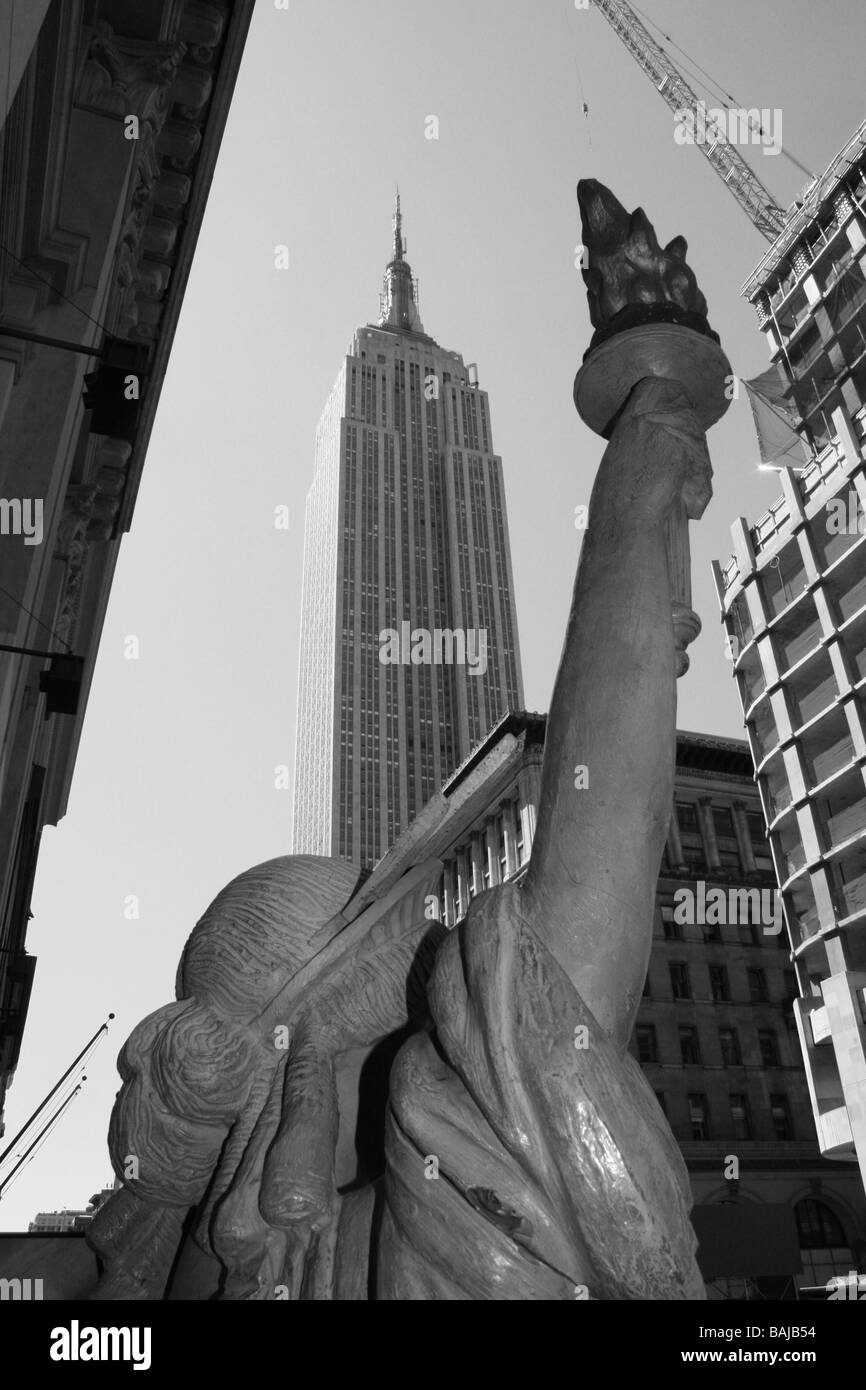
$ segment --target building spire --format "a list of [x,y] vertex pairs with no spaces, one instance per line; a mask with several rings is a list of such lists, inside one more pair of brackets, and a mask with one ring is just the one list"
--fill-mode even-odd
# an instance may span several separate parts
[[424,333],[416,302],[416,285],[409,265],[404,258],[405,247],[402,230],[402,217],[399,188],[396,187],[395,208],[392,220],[393,232],[393,255],[386,268],[381,299],[379,326],[399,329],[408,332]]
[[402,232],[402,219],[400,199],[399,186],[396,186],[395,206],[395,210],[392,221],[394,236],[394,259],[397,261],[403,261],[404,247]]

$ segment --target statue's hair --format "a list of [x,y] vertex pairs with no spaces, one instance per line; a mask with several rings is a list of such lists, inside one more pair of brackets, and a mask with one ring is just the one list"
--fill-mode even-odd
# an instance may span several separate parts
[[313,856],[285,856],[262,863],[235,878],[219,893],[195,927],[186,944],[178,972],[177,994],[180,999],[192,996],[211,1005],[220,1015],[246,1018],[260,1009],[264,1001],[311,957],[310,940],[342,909],[358,882],[358,868],[337,859]]
[[311,939],[340,911],[358,883],[358,869],[342,861],[314,856],[287,856],[265,862],[236,877],[214,900],[190,935],[178,970],[177,1002],[160,1009],[141,1022],[123,1048],[118,1064],[124,1083],[112,1115],[109,1142],[116,1173],[125,1174],[128,1156],[137,1157],[138,1176],[125,1181],[144,1199],[178,1205],[198,1202],[216,1165],[228,1131],[247,1102],[260,1063],[254,1035],[246,1026],[266,1000],[312,956]]
[[[124,1082],[113,1109],[109,1129],[109,1147],[115,1171],[139,1197],[169,1205],[189,1205],[199,1200],[220,1153],[233,1111],[249,1088],[250,1078],[240,1071],[245,1061],[248,1073],[250,1048],[241,1030],[218,1019],[210,1010],[188,1001],[167,1005],[142,1020],[120,1051],[119,1068]],[[130,1160],[135,1159],[135,1171],[129,1172]]]

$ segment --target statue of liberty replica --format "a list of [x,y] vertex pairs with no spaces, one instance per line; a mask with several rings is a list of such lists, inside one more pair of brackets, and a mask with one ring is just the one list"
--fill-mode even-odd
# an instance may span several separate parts
[[[122,1083],[110,1123],[110,1150],[122,1186],[96,1217],[87,1236],[102,1261],[96,1299],[353,1300],[675,1300],[702,1298],[685,1165],[653,1092],[627,1050],[649,962],[656,885],[673,796],[677,680],[700,624],[690,605],[689,523],[700,518],[712,494],[706,431],[724,412],[729,371],[679,237],[663,248],[641,209],[629,215],[603,185],[579,184],[593,340],[575,382],[576,409],[608,443],[597,473],[547,729],[536,836],[526,876],[476,896],[464,921],[450,932],[423,914],[429,874],[357,914],[357,868],[335,858],[288,855],[252,868],[224,888],[192,931],[179,966],[176,998],[138,1025],[120,1055]],[[381,1174],[338,1182],[336,1156],[359,1131],[379,1138]],[[385,1047],[393,1058],[384,1087],[368,1086],[370,1063]]]

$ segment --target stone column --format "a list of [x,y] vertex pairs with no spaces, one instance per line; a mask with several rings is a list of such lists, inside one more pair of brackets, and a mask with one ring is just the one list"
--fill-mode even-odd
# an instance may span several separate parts
[[686,868],[675,805],[671,814],[668,837],[668,844],[672,867],[681,870]]
[[518,867],[516,844],[515,808],[513,802],[507,802],[503,809],[503,830],[506,853],[506,872],[509,877],[515,873]]
[[522,819],[524,842],[524,862],[528,861],[531,853],[536,824],[538,784],[539,780],[537,767],[527,768],[521,772],[518,779],[519,801],[519,813]]
[[456,923],[457,911],[455,899],[455,881],[456,867],[454,863],[446,863],[444,868],[443,881],[443,902],[444,920],[447,926],[452,927]]
[[744,871],[749,874],[757,873],[757,868],[748,825],[746,818],[746,803],[741,800],[733,802],[732,815],[735,834]]
[[493,818],[487,826],[482,839],[483,851],[486,855],[489,868],[489,883],[491,887],[497,885],[501,882],[498,839],[497,834],[497,819]]
[[481,838],[476,834],[471,838],[470,858],[472,878],[476,894],[480,894],[484,889],[483,867],[484,869],[483,856],[484,851]]
[[672,605],[672,617],[677,655],[677,676],[684,675],[690,663],[685,648],[694,641],[701,629],[700,619],[692,608],[689,520],[685,505],[681,500],[672,511],[665,524],[665,532]]
[[456,916],[462,917],[466,912],[469,900],[469,886],[466,873],[468,856],[463,852],[457,854],[455,871],[457,886],[457,903],[455,904]]
[[698,814],[708,867],[711,871],[719,871],[721,867],[721,862],[712,815],[711,801],[709,797],[698,798]]

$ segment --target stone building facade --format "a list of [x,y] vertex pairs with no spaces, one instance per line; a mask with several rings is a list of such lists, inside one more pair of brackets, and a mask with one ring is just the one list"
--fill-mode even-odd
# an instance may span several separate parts
[[31,893],[42,826],[56,824],[65,811],[98,643],[121,538],[130,526],[150,434],[251,14],[254,0],[39,0],[15,7],[3,0],[3,33],[12,37],[0,136],[0,725],[0,1134],[5,1090],[18,1058],[36,960],[25,948]]

